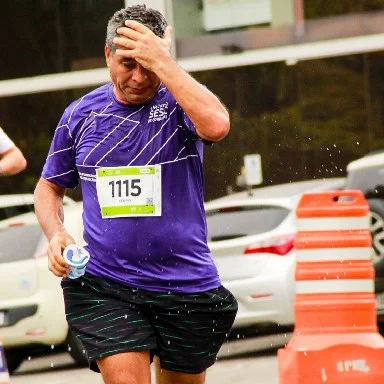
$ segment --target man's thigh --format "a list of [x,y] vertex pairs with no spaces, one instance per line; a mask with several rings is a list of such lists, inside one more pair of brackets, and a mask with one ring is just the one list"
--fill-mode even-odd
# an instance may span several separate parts
[[132,352],[120,353],[115,355],[111,355],[97,361],[98,366],[103,378],[105,384],[151,384],[150,361],[150,356],[149,351],[142,351],[140,352]]

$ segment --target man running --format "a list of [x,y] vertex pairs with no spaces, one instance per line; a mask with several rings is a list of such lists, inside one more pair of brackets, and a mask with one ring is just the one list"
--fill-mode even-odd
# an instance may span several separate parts
[[[117,11],[108,22],[105,55],[112,82],[96,89],[69,105],[58,124],[42,174],[35,191],[35,205],[38,219],[50,242],[48,253],[50,270],[62,279],[67,321],[84,346],[92,369],[101,373],[106,384],[150,383],[150,364],[154,355],[158,356],[162,369],[160,383],[204,384],[206,369],[214,364],[218,352],[232,326],[237,310],[236,299],[222,284],[207,245],[207,228],[204,209],[203,146],[218,141],[227,135],[230,127],[228,112],[216,96],[179,67],[170,54],[171,30],[161,13],[141,4]],[[82,191],[84,235],[90,257],[84,276],[77,279],[68,278],[69,267],[61,256],[65,246],[75,243],[64,223],[62,200],[67,188],[75,188],[80,181]]]

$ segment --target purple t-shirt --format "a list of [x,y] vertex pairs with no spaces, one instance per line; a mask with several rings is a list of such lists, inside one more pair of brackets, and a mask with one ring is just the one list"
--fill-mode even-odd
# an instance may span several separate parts
[[[207,229],[203,201],[204,186],[202,162],[203,142],[197,135],[193,124],[163,84],[156,95],[147,105],[128,105],[119,103],[114,96],[112,83],[96,89],[70,105],[65,111],[56,129],[49,153],[41,176],[51,182],[66,188],[75,188],[81,182],[83,202],[84,239],[91,257],[87,267],[88,273],[117,281],[128,286],[155,291],[192,293],[217,288],[221,283],[207,244]],[[123,217],[108,219],[102,218],[96,188],[96,169],[100,167],[139,166],[161,164],[162,206],[162,215],[157,217]]]

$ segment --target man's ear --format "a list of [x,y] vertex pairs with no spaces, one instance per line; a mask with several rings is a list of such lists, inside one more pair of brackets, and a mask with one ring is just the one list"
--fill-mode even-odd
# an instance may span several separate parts
[[111,59],[111,49],[106,45],[104,51],[105,53],[106,63],[109,68],[109,64]]

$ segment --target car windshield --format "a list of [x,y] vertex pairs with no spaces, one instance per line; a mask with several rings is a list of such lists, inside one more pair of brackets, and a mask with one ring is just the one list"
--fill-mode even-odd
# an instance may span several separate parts
[[269,206],[251,206],[229,207],[207,211],[208,241],[219,241],[232,239],[245,236],[260,234],[271,230],[275,228],[286,218],[290,211],[284,207],[271,205]]
[[42,235],[42,231],[39,225],[33,225],[10,227],[0,231],[0,263],[11,262],[28,259],[33,257],[39,241],[40,241]]
[[32,204],[24,204],[20,205],[15,205],[3,207],[0,207],[0,220],[4,220],[10,218],[23,214],[30,212],[34,212],[34,205]]

